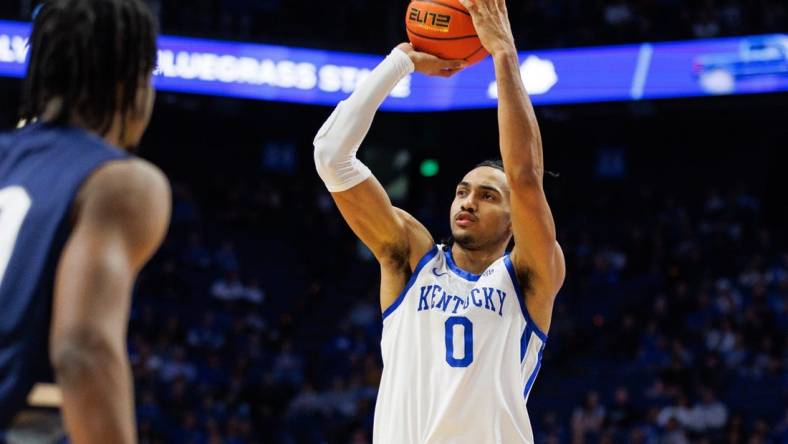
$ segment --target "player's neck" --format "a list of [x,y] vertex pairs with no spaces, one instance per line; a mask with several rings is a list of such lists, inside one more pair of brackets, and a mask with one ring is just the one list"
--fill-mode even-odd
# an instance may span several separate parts
[[456,243],[451,248],[452,256],[456,265],[460,268],[474,274],[481,274],[494,262],[504,255],[506,247],[506,243],[489,249],[471,250],[466,249]]
[[[79,116],[73,116],[68,123],[73,126],[79,127],[86,131],[94,134],[98,137],[102,139],[107,143],[123,150],[128,150],[123,146],[122,139],[122,126],[120,114],[116,112],[111,125],[105,134],[101,134],[94,129],[90,128]],[[55,120],[60,111],[62,104],[59,100],[54,99],[47,104],[39,120],[46,122],[50,122]]]

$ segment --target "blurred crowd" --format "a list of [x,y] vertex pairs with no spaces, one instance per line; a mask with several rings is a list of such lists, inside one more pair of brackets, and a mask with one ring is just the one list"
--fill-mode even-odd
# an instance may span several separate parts
[[[782,0],[589,0],[525,0],[507,2],[518,46],[525,48],[562,47],[710,37],[777,32],[785,32],[788,27],[788,5]],[[339,3],[302,0],[192,0],[186,8],[183,3],[172,0],[147,0],[159,18],[164,32],[182,34],[374,52],[386,52],[396,42],[405,39],[404,18],[407,0],[385,1],[353,0]],[[7,0],[0,7],[0,17],[28,19],[37,1],[29,0]]]
[[[615,240],[608,230],[568,231],[565,243],[570,250],[568,268],[575,273],[564,293],[563,310],[558,311],[551,338],[558,335],[561,350],[555,360],[579,366],[574,377],[557,380],[551,390],[560,391],[577,381],[578,388],[586,391],[568,419],[556,410],[543,417],[543,442],[718,443],[782,443],[788,441],[788,355],[785,351],[788,327],[788,256],[782,233],[763,224],[759,200],[742,188],[723,194],[711,189],[703,200],[684,202],[665,195],[640,192],[642,202],[629,209],[641,208],[643,220],[628,221]],[[578,319],[586,319],[592,327],[584,333]],[[584,304],[590,304],[587,317],[582,314]],[[580,296],[585,302],[567,300]]]
[[[551,200],[560,211],[559,232],[567,256],[568,280],[558,299],[544,364],[528,405],[539,443],[782,443],[788,441],[788,354],[784,351],[788,324],[788,251],[782,231],[763,222],[759,198],[743,187],[682,199],[646,186],[633,189],[623,186],[569,212],[561,195]],[[377,295],[377,265],[345,227],[328,194],[314,181],[299,182],[256,178],[217,180],[193,188],[176,183],[173,227],[162,251],[142,276],[133,310],[129,343],[136,382],[138,418],[142,443],[370,443],[375,399],[382,368],[379,350],[381,319]],[[445,220],[443,206],[426,203],[412,210],[426,220]],[[630,204],[617,210],[612,201],[626,198]]]
[[[538,443],[718,443],[779,444],[788,442],[788,237],[784,226],[765,217],[766,202],[758,190],[716,179],[724,188],[697,189],[704,177],[682,185],[674,173],[653,180],[570,183],[571,179],[545,179],[567,261],[567,281],[558,297],[544,362],[528,404]],[[310,169],[298,177],[259,173],[254,157],[235,162],[231,154],[217,156],[205,146],[187,150],[190,163],[203,156],[213,169],[174,179],[173,225],[161,251],[142,274],[136,291],[129,334],[141,442],[210,444],[301,443],[370,444],[375,399],[382,369],[379,347],[381,326],[377,264],[344,224],[331,199]],[[518,43],[522,48],[606,44],[787,31],[788,4],[778,0],[592,0],[527,0],[509,3]],[[403,19],[406,2],[352,0],[342,3],[291,0],[193,0],[188,7],[170,0],[150,0],[166,33],[258,41],[383,53],[404,37]],[[426,187],[415,189],[421,197],[405,207],[426,224],[438,240],[445,233],[450,196]],[[29,0],[0,1],[1,18],[28,19],[36,2]],[[271,112],[265,116],[266,132],[295,132]],[[568,146],[573,156],[583,157],[585,140]],[[167,128],[166,144],[178,144]],[[308,120],[296,130],[314,126]],[[430,136],[423,146],[438,143]]]

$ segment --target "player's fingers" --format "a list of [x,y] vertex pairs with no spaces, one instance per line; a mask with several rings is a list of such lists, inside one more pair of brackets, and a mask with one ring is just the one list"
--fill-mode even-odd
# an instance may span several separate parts
[[467,62],[463,60],[440,60],[440,69],[445,70],[456,70],[461,69],[467,66]]
[[496,7],[496,0],[468,0],[474,3],[474,7],[477,13],[484,15],[489,15]]
[[446,69],[439,71],[439,75],[446,78],[451,77],[456,74],[460,72],[464,68],[456,68],[454,69]]
[[449,60],[440,58],[430,54],[424,53],[423,56],[426,61],[427,61],[426,65],[430,67],[430,71],[437,73],[438,71],[452,69],[461,69],[468,65],[464,60]]
[[407,53],[410,52],[415,51],[411,43],[409,42],[404,42],[402,43],[401,43],[395,47]]
[[507,17],[508,17],[508,12],[506,0],[499,0],[498,7],[498,9],[501,13]]
[[474,13],[477,9],[476,0],[459,0],[460,2],[469,12]]

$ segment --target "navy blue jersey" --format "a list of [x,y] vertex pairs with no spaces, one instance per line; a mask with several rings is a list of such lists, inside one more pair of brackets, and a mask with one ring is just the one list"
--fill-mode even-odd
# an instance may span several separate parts
[[71,231],[70,210],[74,199],[82,184],[93,171],[106,162],[126,158],[127,154],[109,145],[96,136],[78,128],[45,124],[38,124],[7,134],[0,134],[0,430],[24,404],[27,394],[35,383],[52,377],[48,356],[48,342],[55,272],[64,245]]

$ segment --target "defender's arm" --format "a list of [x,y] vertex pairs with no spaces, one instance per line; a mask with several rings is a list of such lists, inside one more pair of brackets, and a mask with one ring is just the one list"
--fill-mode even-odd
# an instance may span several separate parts
[[50,356],[63,397],[62,410],[70,440],[75,444],[136,443],[136,428],[134,417],[132,378],[126,350],[126,336],[132,288],[137,273],[158,247],[166,231],[170,213],[170,190],[166,179],[155,167],[138,160],[112,162],[101,168],[87,180],[75,202],[76,221],[73,231],[63,250],[57,269],[50,332]]

